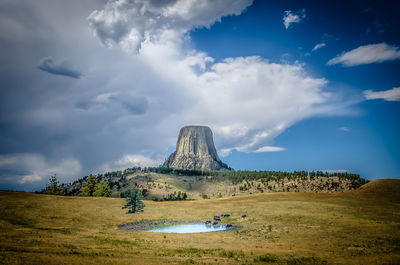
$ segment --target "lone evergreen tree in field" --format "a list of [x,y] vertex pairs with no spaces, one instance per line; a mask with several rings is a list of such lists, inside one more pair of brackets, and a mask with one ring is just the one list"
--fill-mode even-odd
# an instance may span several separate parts
[[46,187],[42,192],[46,194],[59,195],[62,193],[62,189],[63,188],[59,187],[59,183],[56,177],[56,175],[54,175],[50,177],[49,183]]
[[107,181],[106,180],[102,180],[101,182],[95,185],[95,190],[93,194],[94,196],[103,197],[111,197],[111,190]]
[[97,182],[96,178],[92,175],[90,175],[85,183],[83,187],[80,191],[79,196],[93,196],[95,191],[95,189]]
[[129,190],[126,195],[126,199],[127,201],[125,206],[123,206],[123,209],[127,208],[129,209],[127,213],[135,213],[141,211],[143,211],[143,209],[145,206],[145,205],[142,200],[143,198],[142,194],[138,189],[134,188],[134,189]]

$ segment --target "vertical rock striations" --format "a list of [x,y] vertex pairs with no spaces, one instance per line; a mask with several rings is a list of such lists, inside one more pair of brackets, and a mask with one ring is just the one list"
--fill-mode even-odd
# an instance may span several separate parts
[[163,166],[166,167],[178,169],[197,169],[218,170],[224,168],[228,168],[228,166],[222,162],[219,158],[214,145],[212,132],[210,128],[206,126],[186,126],[181,129],[179,135],[176,147],[176,151],[170,155],[170,156],[166,161]]

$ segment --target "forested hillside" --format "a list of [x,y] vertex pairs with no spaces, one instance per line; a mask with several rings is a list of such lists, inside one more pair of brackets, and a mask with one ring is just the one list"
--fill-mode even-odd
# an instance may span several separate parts
[[[339,192],[356,189],[367,182],[357,174],[345,173],[340,172],[336,173],[331,173],[319,171],[314,172],[300,171],[289,172],[273,171],[263,171],[205,170],[181,170],[159,167],[136,167],[118,171],[108,172],[107,173],[94,175],[98,182],[106,180],[112,190],[112,197],[124,197],[125,192],[132,188],[136,188],[142,191],[143,196],[147,199],[157,200],[180,200],[217,197],[236,196],[246,194],[269,192]],[[63,191],[62,195],[73,196],[77,195],[89,177],[88,175],[70,184],[62,184]]]

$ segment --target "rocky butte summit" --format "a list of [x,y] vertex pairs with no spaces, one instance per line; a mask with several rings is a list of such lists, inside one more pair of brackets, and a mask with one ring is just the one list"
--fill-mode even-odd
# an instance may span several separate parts
[[224,168],[228,169],[229,167],[220,160],[216,151],[213,140],[213,135],[211,129],[206,126],[184,126],[180,131],[176,147],[176,149],[165,162],[163,166],[169,168],[190,170],[191,169],[219,170]]

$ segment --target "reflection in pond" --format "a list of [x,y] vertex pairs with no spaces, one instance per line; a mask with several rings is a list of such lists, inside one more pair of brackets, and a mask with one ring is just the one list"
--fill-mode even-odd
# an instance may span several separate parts
[[224,225],[213,226],[211,225],[207,225],[203,223],[204,224],[187,224],[177,225],[159,228],[148,230],[146,231],[149,232],[153,232],[172,233],[194,233],[209,232],[222,231],[227,229],[228,228]]

